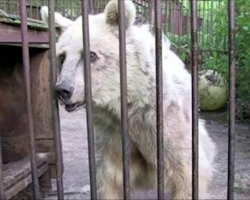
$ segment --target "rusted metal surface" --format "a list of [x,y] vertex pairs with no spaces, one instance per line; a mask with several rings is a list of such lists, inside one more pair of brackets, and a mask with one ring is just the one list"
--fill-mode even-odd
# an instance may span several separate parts
[[164,199],[164,145],[163,124],[163,79],[162,58],[162,33],[161,12],[161,1],[155,0],[154,3],[155,7],[154,11],[155,15],[155,34],[156,62],[156,101],[157,123],[156,121],[157,127],[157,168],[158,188],[158,199]]
[[119,22],[119,48],[120,70],[120,78],[121,100],[121,114],[122,142],[123,164],[123,184],[124,198],[125,200],[130,199],[130,175],[129,171],[130,157],[130,146],[128,128],[128,121],[127,100],[127,75],[126,54],[126,41],[125,24],[125,0],[121,0],[118,2]]
[[[34,198],[40,199],[36,153],[34,130],[33,114],[31,98],[30,64],[29,57],[29,43],[50,43],[51,80],[52,84],[51,92],[52,96],[51,103],[53,107],[52,119],[55,132],[56,160],[58,199],[64,199],[63,188],[63,178],[62,180],[63,169],[62,148],[60,130],[60,122],[58,114],[58,107],[53,88],[55,84],[57,76],[55,44],[56,42],[54,17],[55,1],[49,1],[50,21],[49,37],[45,32],[29,31],[27,25],[26,0],[22,0],[20,4],[21,22],[21,36],[18,27],[13,28],[5,24],[0,24],[0,42],[18,43],[22,42],[23,54],[24,76],[26,95],[26,104],[28,116],[27,118],[30,140],[31,163]],[[157,179],[158,199],[164,199],[164,150],[163,117],[163,88],[162,65],[162,1],[154,0],[156,1],[149,1],[149,18],[150,24],[155,26],[156,64],[156,84],[157,138]],[[191,50],[192,82],[192,179],[192,195],[193,199],[198,199],[199,194],[198,169],[198,145],[198,123],[199,119],[198,112],[198,76],[199,66],[198,29],[200,25],[198,20],[197,5],[198,0],[190,0],[191,10],[191,38],[192,46]],[[123,164],[123,183],[124,199],[130,199],[129,169],[130,157],[130,148],[127,117],[127,84],[126,51],[125,20],[125,0],[120,0],[118,4],[119,14],[119,42],[120,60],[121,116]],[[83,54],[84,66],[84,74],[87,122],[88,142],[90,183],[91,193],[91,199],[97,199],[95,155],[94,134],[92,118],[92,107],[91,74],[90,61],[89,26],[88,15],[90,11],[93,11],[95,5],[93,1],[90,7],[89,1],[81,0],[82,4],[83,34],[83,42],[84,50]],[[229,18],[229,42],[230,84],[229,126],[228,165],[228,199],[234,199],[234,173],[235,151],[235,75],[235,64],[236,60],[235,55],[235,0],[229,0],[228,8]],[[3,174],[0,170],[0,197],[4,200],[3,181]]]
[[60,126],[60,120],[59,115],[58,104],[55,92],[54,85],[56,84],[57,76],[58,72],[56,64],[56,49],[55,45],[56,41],[55,28],[55,2],[53,1],[49,1],[49,26],[50,48],[50,53],[51,81],[52,82],[51,89],[51,95],[52,115],[52,120],[54,128],[55,141],[56,153],[56,171],[57,191],[58,199],[62,200],[64,199],[63,182],[63,163],[62,148],[62,144]]
[[148,19],[149,17],[149,22],[152,26],[154,23],[154,10],[155,4],[154,6],[155,2],[154,0],[153,1],[149,1],[149,14]]
[[235,102],[236,90],[235,86],[236,82],[236,69],[235,65],[236,61],[235,46],[236,46],[235,37],[236,30],[235,21],[235,0],[229,0],[228,4],[229,24],[229,68],[230,80],[229,89],[230,93],[229,104],[229,137],[228,142],[229,140],[228,149],[228,187],[227,196],[228,200],[233,200],[234,198],[234,178],[235,156]]
[[90,54],[89,33],[89,22],[88,18],[89,6],[89,1],[82,0],[82,13],[83,41],[83,48],[84,72],[85,94],[87,123],[88,141],[89,164],[90,182],[91,195],[91,199],[97,199],[97,195],[96,176],[95,153],[94,137],[93,122],[92,101],[92,96],[91,77],[90,58]]
[[197,15],[198,17],[197,8],[197,0],[192,0],[190,1],[191,5],[191,38],[192,46],[191,50],[192,62],[191,60],[192,66],[192,118],[192,195],[193,199],[198,199],[199,192],[198,171],[198,119],[199,117],[198,114],[198,73],[199,69],[198,62],[199,51],[198,46],[198,24]]
[[30,69],[29,48],[29,44],[27,38],[28,29],[27,24],[27,15],[26,6],[27,2],[28,1],[24,0],[20,2],[20,6],[21,26],[21,31],[22,45],[23,55],[22,53],[23,58],[24,72],[25,85],[26,103],[26,107],[28,115],[28,122],[30,141],[30,151],[31,157],[30,157],[32,173],[33,191],[34,197],[37,199],[41,199],[40,195],[38,178],[37,165],[36,151],[35,140],[34,126],[33,117],[33,113],[31,97],[30,73]]

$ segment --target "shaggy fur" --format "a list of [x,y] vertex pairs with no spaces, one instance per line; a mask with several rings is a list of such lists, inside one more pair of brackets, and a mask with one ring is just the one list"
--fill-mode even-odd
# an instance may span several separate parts
[[[96,148],[98,196],[103,199],[123,199],[122,156],[120,98],[119,46],[118,31],[118,0],[112,0],[107,4],[103,13],[89,16],[90,38],[90,50],[98,56],[91,59],[93,107]],[[132,188],[155,188],[157,181],[157,149],[156,114],[155,39],[147,25],[135,26],[136,9],[132,1],[128,0],[124,2],[126,7],[126,33],[127,65],[128,113],[129,132],[131,147],[130,180]],[[191,124],[191,77],[185,68],[183,62],[170,49],[169,39],[163,38],[163,76],[164,83],[163,96],[164,104],[163,108],[164,114],[164,145],[165,185],[172,190],[172,199],[191,199],[192,195],[191,188],[192,149]],[[57,86],[63,83],[73,87],[74,91],[70,99],[64,101],[65,105],[75,104],[82,105],[85,100],[82,53],[83,49],[82,34],[82,17],[77,18],[74,22],[56,12],[55,16],[56,24],[61,27],[62,33],[56,45],[57,54],[61,61],[61,71],[57,82]],[[200,198],[207,198],[207,188],[212,176],[214,168],[213,160],[216,152],[215,146],[208,134],[203,121],[199,119],[199,190]],[[43,19],[46,23],[48,19],[48,8],[43,6],[41,13]]]

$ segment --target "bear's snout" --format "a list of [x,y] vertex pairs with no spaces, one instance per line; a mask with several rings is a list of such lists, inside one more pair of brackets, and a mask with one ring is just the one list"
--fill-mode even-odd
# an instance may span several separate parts
[[74,89],[74,87],[70,84],[66,82],[62,82],[58,84],[55,87],[57,98],[64,102],[67,102],[72,96]]

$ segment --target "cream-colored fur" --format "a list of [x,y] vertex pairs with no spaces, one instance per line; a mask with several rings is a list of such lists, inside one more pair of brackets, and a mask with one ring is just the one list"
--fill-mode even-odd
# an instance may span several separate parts
[[[95,130],[98,191],[98,196],[103,199],[123,199],[122,155],[120,101],[119,41],[118,36],[118,0],[112,0],[107,4],[103,13],[89,16],[90,50],[96,53],[98,58],[91,63],[94,125]],[[156,110],[155,43],[155,39],[149,30],[149,26],[145,25],[139,26],[134,25],[135,15],[135,7],[130,0],[126,0],[126,32],[128,99],[128,114],[129,132],[131,147],[130,179],[132,189],[143,188],[156,188],[157,156]],[[168,39],[163,39],[163,74],[164,86],[163,90],[164,132],[164,169],[166,187],[172,190],[172,199],[191,199],[192,195],[191,188],[192,148],[191,123],[191,76],[184,67],[183,62],[170,49],[170,43]],[[77,18],[74,22],[65,18],[57,12],[55,18],[57,24],[62,27],[62,33],[56,45],[58,57],[64,53],[65,57],[62,63],[62,68],[57,83],[66,82],[74,87],[73,96],[64,104],[70,104],[78,102],[84,102],[85,98],[82,53],[83,49],[82,34],[82,17]],[[203,121],[199,120],[199,188],[200,198],[207,198],[207,187],[211,180],[214,168],[213,160],[216,152],[215,144],[209,136]],[[48,19],[47,7],[43,7],[41,11],[44,20]]]

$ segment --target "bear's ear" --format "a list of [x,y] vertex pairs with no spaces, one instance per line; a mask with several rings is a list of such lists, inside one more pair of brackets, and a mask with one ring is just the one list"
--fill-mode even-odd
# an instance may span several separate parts
[[[56,12],[54,13],[55,15],[55,23],[61,30],[61,32],[65,31],[69,25],[70,26],[73,22],[73,21],[67,18],[62,16],[60,13]],[[40,12],[42,20],[48,25],[49,23],[49,10],[47,6],[42,6]]]
[[[116,28],[117,27],[118,29],[119,24],[119,20],[118,5],[118,1],[120,0],[112,0],[110,1],[109,1],[105,8],[104,12],[105,16],[106,23],[112,27]],[[131,0],[125,0],[125,23],[126,29],[130,27],[135,22],[136,16],[136,8],[134,4]]]

